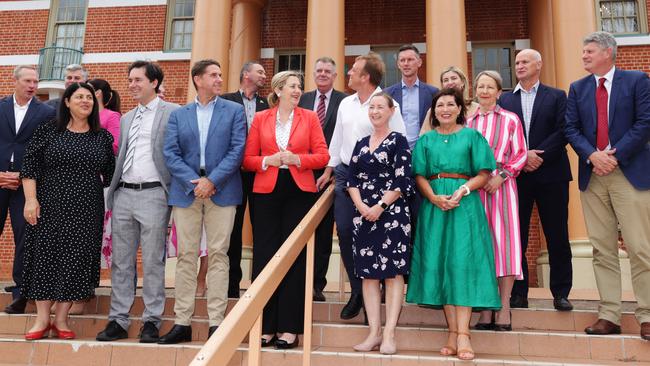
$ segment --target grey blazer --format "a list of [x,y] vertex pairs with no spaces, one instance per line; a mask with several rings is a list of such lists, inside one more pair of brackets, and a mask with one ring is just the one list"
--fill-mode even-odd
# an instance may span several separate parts
[[[181,106],[160,100],[153,122],[151,140],[153,157],[153,161],[158,173],[161,178],[161,182],[164,190],[168,195],[170,182],[170,175],[165,163],[165,159],[163,155],[164,141],[165,133],[170,114],[174,110]],[[115,170],[108,192],[106,202],[108,209],[112,210],[114,193],[120,183],[123,171],[122,171],[127,150],[128,140],[128,132],[135,116],[136,108],[121,116],[120,127],[120,135],[118,153]]]

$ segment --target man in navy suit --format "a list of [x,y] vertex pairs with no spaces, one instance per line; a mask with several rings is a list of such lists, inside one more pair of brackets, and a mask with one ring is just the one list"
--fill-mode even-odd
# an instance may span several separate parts
[[385,92],[389,94],[400,105],[402,114],[406,129],[406,135],[410,148],[413,148],[419,137],[422,124],[427,112],[431,107],[433,95],[437,93],[438,89],[419,80],[418,75],[418,71],[422,64],[422,60],[419,52],[416,46],[409,44],[401,47],[398,52],[397,59],[397,65],[402,75],[402,81],[387,88]]
[[626,71],[615,68],[617,44],[613,36],[605,32],[596,32],[587,36],[583,41],[582,59],[585,70],[592,74],[571,84],[567,103],[565,135],[579,157],[579,187],[582,192],[580,196],[589,238],[593,246],[593,264],[600,300],[598,321],[584,330],[588,334],[620,334],[621,298],[621,283],[618,241],[619,224],[630,261],[633,288],[638,304],[635,314],[641,326],[641,338],[650,341],[650,132],[650,81],[645,73],[637,71]]
[[[347,95],[334,89],[334,82],[337,76],[335,61],[329,57],[322,57],[316,60],[313,75],[317,89],[307,92],[302,95],[299,102],[299,107],[312,110],[318,115],[328,147],[331,141],[337,117],[339,104]],[[334,210],[333,205],[325,216],[316,230],[315,235],[314,284],[313,301],[326,301],[323,291],[327,283],[326,276],[332,249],[332,244],[334,220]],[[319,179],[323,175],[324,168],[314,171],[315,178]],[[323,188],[328,183],[320,182],[316,185]]]
[[169,200],[176,227],[178,240],[178,255],[176,267],[175,326],[157,342],[167,344],[191,341],[191,319],[194,309],[199,248],[202,232],[201,227],[205,228],[208,253],[207,287],[207,307],[209,322],[208,339],[223,321],[227,303],[229,260],[227,253],[237,206],[242,202],[240,167],[243,156],[246,136],[246,120],[243,106],[220,98],[222,83],[220,63],[213,60],[200,60],[193,65],[191,73],[197,96],[195,101],[172,112],[167,127],[163,152],[171,177]]
[[[228,254],[230,267],[229,272],[228,298],[239,298],[240,288],[240,282],[242,278],[241,262],[242,250],[242,231],[247,202],[249,202],[249,213],[253,213],[252,200],[247,199],[251,196],[255,174],[254,172],[248,172],[241,170],[242,188],[243,191],[242,202],[237,208]],[[249,61],[242,66],[240,73],[240,87],[238,91],[231,93],[223,94],[221,98],[235,102],[244,106],[246,115],[247,131],[250,129],[255,113],[269,108],[268,102],[258,94],[259,90],[264,87],[266,79],[266,74],[263,66],[257,62]]]
[[24,246],[24,233],[25,223],[23,211],[25,201],[19,173],[22,166],[23,155],[35,129],[42,123],[55,117],[54,109],[40,102],[35,96],[39,79],[38,74],[34,66],[20,65],[14,69],[13,76],[15,84],[14,94],[0,101],[0,236],[2,233],[8,212],[10,213],[15,246],[15,250],[12,275],[16,286],[11,287],[13,302],[5,308],[5,312],[11,314],[23,314],[27,301],[20,293],[22,282]]
[[[539,79],[542,66],[542,56],[537,50],[525,49],[516,54],[515,71],[519,82],[513,91],[502,94],[499,103],[502,107],[517,114],[523,126],[528,149],[528,159],[527,164],[517,179],[522,253],[525,253],[528,245],[529,227],[533,204],[536,204],[548,246],[550,269],[550,286],[554,299],[554,306],[557,310],[568,311],[574,309],[568,298],[572,285],[572,256],[568,234],[569,182],[572,178],[566,147],[567,142],[563,134],[563,129],[566,106],[566,95],[564,91],[541,84]],[[515,282],[510,299],[511,307],[528,308],[528,269],[526,257],[522,256],[522,264],[524,279]]]

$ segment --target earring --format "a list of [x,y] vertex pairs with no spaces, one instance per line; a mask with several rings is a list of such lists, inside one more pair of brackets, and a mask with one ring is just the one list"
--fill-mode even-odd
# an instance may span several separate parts
[[276,93],[277,97],[280,98],[281,97],[281,93]]

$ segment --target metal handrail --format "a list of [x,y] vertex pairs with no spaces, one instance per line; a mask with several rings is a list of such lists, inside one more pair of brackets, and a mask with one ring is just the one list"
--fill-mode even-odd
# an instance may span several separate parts
[[265,306],[296,259],[307,243],[304,328],[303,339],[303,366],[309,366],[311,361],[312,313],[313,280],[314,232],[333,203],[334,195],[334,185],[332,182],[294,230],[244,294],[235,305],[218,328],[193,359],[190,366],[226,366],[230,360],[243,339],[249,333],[249,352],[248,356],[249,366],[256,366],[261,365],[261,348],[260,341],[262,333],[262,313]]
[[52,46],[39,49],[39,61],[38,66],[39,76],[41,81],[63,81],[65,77],[65,68],[71,64],[81,64],[83,55],[82,50],[65,47]]

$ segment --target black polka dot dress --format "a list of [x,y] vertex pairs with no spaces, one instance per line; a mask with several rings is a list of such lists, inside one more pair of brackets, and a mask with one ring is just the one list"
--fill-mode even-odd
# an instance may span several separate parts
[[103,187],[110,185],[115,163],[112,147],[113,137],[104,128],[97,132],[74,133],[68,130],[58,131],[54,122],[43,124],[36,130],[24,156],[21,178],[36,179],[37,196],[40,206],[40,218],[35,226],[27,224],[26,232],[23,283],[22,293],[26,298],[37,300],[70,301],[86,299],[92,296],[99,283],[104,208]]

